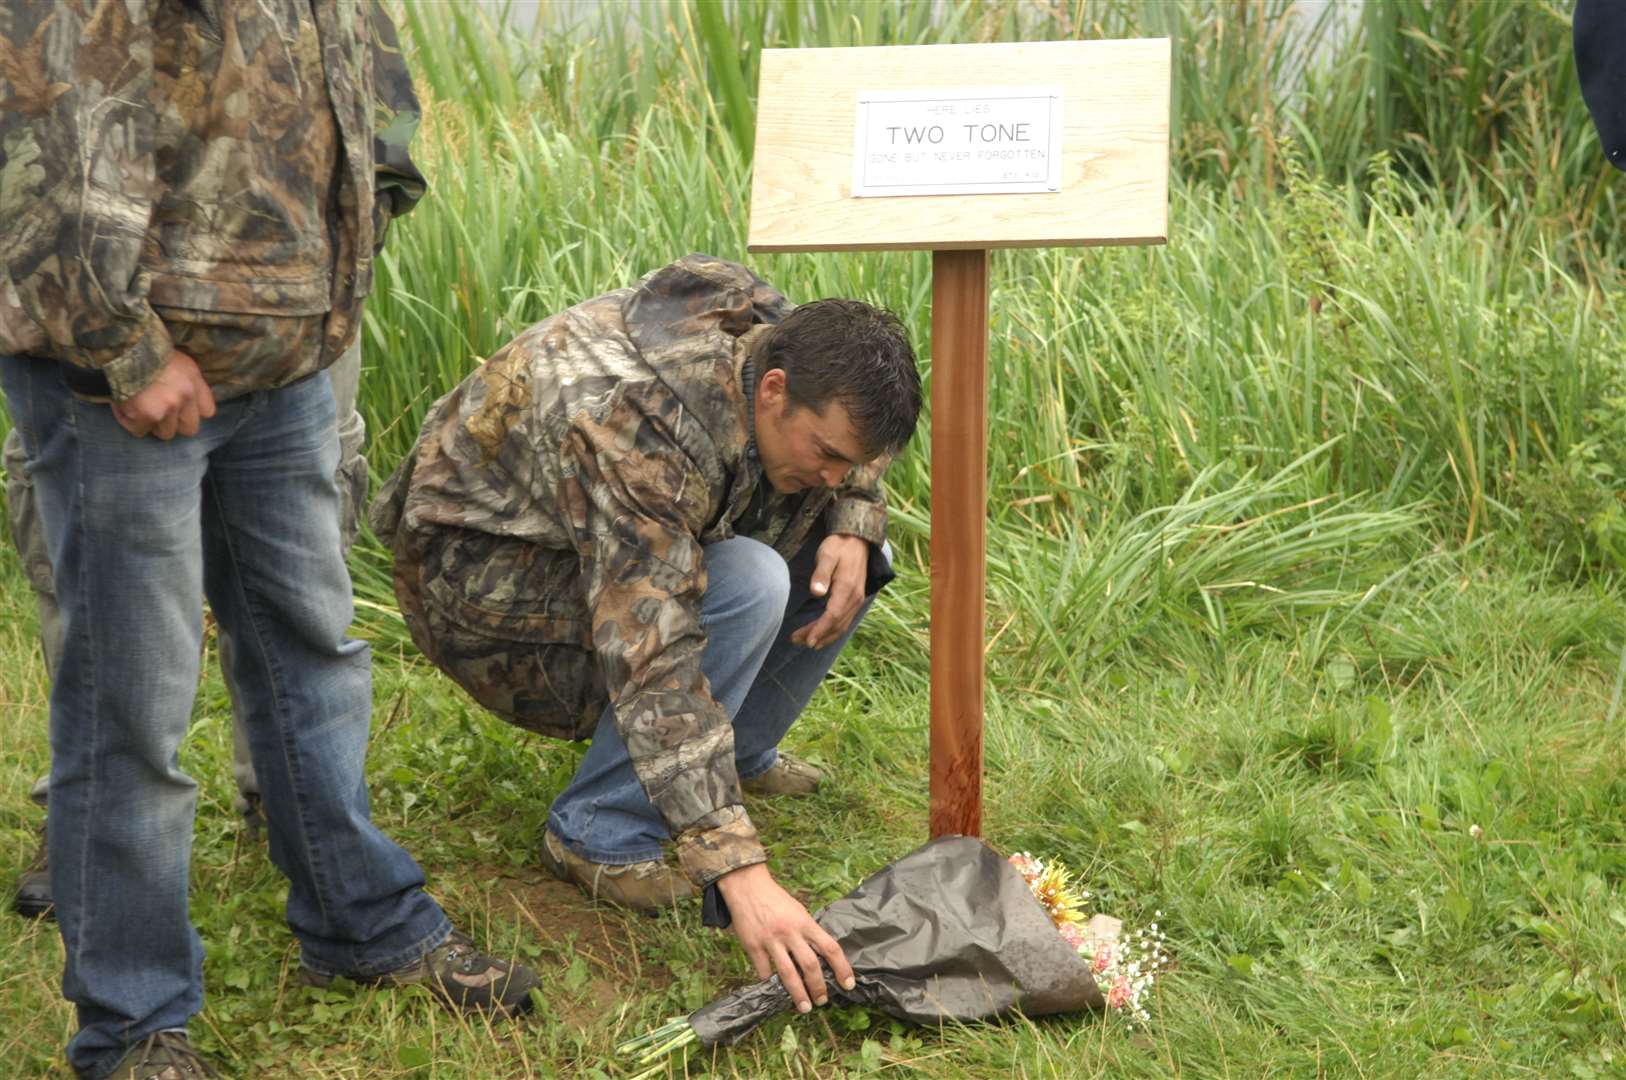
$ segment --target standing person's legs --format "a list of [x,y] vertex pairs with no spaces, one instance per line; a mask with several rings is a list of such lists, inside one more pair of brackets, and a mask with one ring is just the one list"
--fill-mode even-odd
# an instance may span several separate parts
[[[361,361],[359,337],[327,371],[333,393],[338,424],[339,456],[335,476],[339,494],[340,534],[343,550],[347,554],[356,536],[368,496],[368,466],[363,454],[366,431],[365,423],[357,408]],[[252,827],[263,821],[259,785],[254,770],[246,732],[240,720],[239,693],[229,676],[225,682],[233,703],[234,775],[238,790],[236,809]],[[223,672],[233,668],[231,636],[222,628],[218,628],[217,639]]]
[[[812,597],[809,587],[819,537],[812,539],[789,565],[770,546],[741,537],[706,546],[707,585],[700,618],[708,638],[701,665],[715,698],[729,714],[734,730],[736,768],[745,780],[773,767],[778,745],[836,659],[870,602],[842,637],[817,651],[790,644],[790,634],[823,613],[824,600]],[[622,865],[661,859],[667,830],[636,776],[610,709],[606,709],[576,774],[549,811],[549,828],[576,854],[597,864]]]
[[364,770],[371,703],[369,656],[366,644],[346,637],[352,614],[351,585],[340,546],[333,395],[326,379],[312,378],[281,390],[253,395],[231,439],[212,454],[203,499],[206,588],[213,612],[234,641],[230,671],[265,802],[272,859],[291,881],[286,916],[301,944],[303,964],[321,975],[377,976],[412,963],[446,939],[452,929],[438,906],[422,891],[423,875],[411,856],[383,835],[370,820]]
[[[43,654],[48,676],[54,673],[61,646],[60,614],[33,487],[19,430],[14,427],[3,444],[6,488],[12,537],[36,597]],[[366,428],[357,408],[361,360],[359,338],[328,371],[335,399],[340,451],[335,477],[340,492],[341,536],[345,552],[354,541],[367,497],[368,469],[363,453]],[[233,773],[237,788],[236,809],[252,828],[263,822],[258,784],[232,681],[226,678],[227,690],[233,702]],[[42,840],[39,854],[16,880],[12,908],[28,918],[48,915],[52,908],[46,844]],[[222,629],[217,635],[223,671],[232,668],[230,635]],[[48,803],[48,776],[38,778],[30,795],[41,808]]]
[[202,947],[187,915],[187,886],[196,784],[178,768],[177,750],[186,728],[198,675],[202,593],[200,490],[210,441],[232,421],[218,417],[201,436],[168,441],[132,438],[117,424],[109,407],[70,394],[56,365],[41,361],[10,361],[0,371],[12,415],[23,433],[61,611],[63,640],[51,694],[50,864],[52,888],[66,953],[62,992],[77,1008],[80,1027],[68,1045],[69,1060],[82,1075],[97,1077],[112,1069],[130,1045],[158,1031],[180,1027],[202,1006]]
[[[18,427],[12,427],[4,442],[3,452],[8,513],[12,539],[36,599],[42,649],[48,679],[55,670],[61,647],[60,617],[43,530],[40,525],[33,484],[27,469],[27,456]],[[19,914],[31,918],[49,915],[52,906],[45,838],[42,832],[38,853],[16,880],[11,907]],[[31,790],[31,799],[43,809],[47,804],[48,774],[38,778]],[[22,362],[15,358],[0,357],[0,363]]]

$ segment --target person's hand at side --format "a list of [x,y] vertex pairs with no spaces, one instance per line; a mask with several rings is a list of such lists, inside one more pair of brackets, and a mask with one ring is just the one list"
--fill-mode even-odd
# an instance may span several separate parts
[[113,414],[122,427],[135,437],[155,436],[167,441],[177,435],[191,436],[197,433],[201,420],[214,417],[216,409],[214,397],[195,360],[179,350],[172,350],[164,366],[150,383],[126,401],[112,404]]
[[848,630],[862,606],[869,554],[869,544],[859,537],[843,534],[831,534],[820,543],[810,584],[812,595],[826,598],[825,611],[814,621],[791,634],[791,643],[817,649],[836,641]]
[[853,972],[839,944],[811,917],[806,908],[774,881],[765,864],[758,864],[735,870],[718,879],[717,884],[727,904],[734,931],[760,978],[766,978],[776,971],[798,1010],[807,1013],[813,1004],[824,1005],[829,999],[820,965],[821,959],[829,965],[843,989],[852,989],[855,984]]

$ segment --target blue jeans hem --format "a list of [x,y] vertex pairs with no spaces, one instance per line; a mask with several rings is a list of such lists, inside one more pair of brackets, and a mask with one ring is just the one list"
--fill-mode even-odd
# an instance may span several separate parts
[[[641,862],[662,861],[665,857],[664,851],[658,846],[629,853],[598,848],[576,841],[567,834],[556,811],[550,810],[547,827],[572,852],[589,861],[605,865],[628,865]],[[779,757],[778,748],[771,748],[758,757],[766,762],[758,768],[748,770],[738,769],[738,779],[743,782],[764,774],[773,768]]]
[[742,782],[753,779],[764,774],[772,769],[778,763],[779,753],[776,747],[762,754],[767,763],[760,768],[750,770],[740,769],[737,763],[737,777]]
[[451,935],[454,929],[449,919],[442,915],[435,930],[425,935],[412,944],[404,947],[378,960],[361,963],[349,970],[340,970],[318,962],[312,962],[302,950],[300,965],[315,974],[325,978],[341,977],[363,979],[376,978],[415,964],[431,951],[445,942]]
[[644,862],[663,861],[665,856],[663,849],[658,846],[651,849],[642,849],[634,853],[616,852],[590,847],[571,839],[561,827],[558,816],[550,811],[547,827],[571,852],[591,862],[607,865],[621,866]]

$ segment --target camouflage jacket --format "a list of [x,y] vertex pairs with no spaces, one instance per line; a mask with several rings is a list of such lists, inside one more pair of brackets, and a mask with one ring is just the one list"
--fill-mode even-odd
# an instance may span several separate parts
[[[0,15],[0,355],[32,354],[101,370],[115,399],[126,399],[150,382],[174,347],[192,354],[219,397],[286,384],[333,362],[356,334],[361,303],[370,289],[375,232],[422,193],[422,178],[404,156],[418,107],[388,19],[366,0],[5,0]],[[375,203],[375,112],[384,101],[383,196]]]
[[[765,481],[756,455],[748,383],[752,348],[793,305],[742,266],[695,254],[655,272],[636,285],[595,298],[528,328],[431,407],[415,448],[374,501],[372,524],[381,537],[394,539],[397,560],[419,560],[437,531],[462,530],[474,540],[491,535],[524,541],[526,567],[464,559],[461,570],[424,583],[429,602],[460,608],[527,641],[571,641],[593,651],[636,773],[673,837],[682,869],[698,884],[766,858],[741,803],[729,718],[710,693],[700,665],[706,637],[699,618],[706,581],[702,545],[743,534],[770,544],[788,560],[822,519],[827,529],[882,543],[886,513],[878,484],[884,461],[853,470],[842,488],[777,495]],[[551,596],[527,595],[520,581],[557,583]]]

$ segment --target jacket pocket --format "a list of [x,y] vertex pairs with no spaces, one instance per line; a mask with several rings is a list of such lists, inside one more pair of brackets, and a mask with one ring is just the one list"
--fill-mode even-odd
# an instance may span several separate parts
[[152,305],[193,311],[276,316],[304,316],[324,314],[330,310],[332,291],[331,275],[326,270],[297,272],[280,276],[242,277],[225,274],[198,276],[167,270],[154,270],[150,272],[148,299]]

